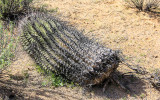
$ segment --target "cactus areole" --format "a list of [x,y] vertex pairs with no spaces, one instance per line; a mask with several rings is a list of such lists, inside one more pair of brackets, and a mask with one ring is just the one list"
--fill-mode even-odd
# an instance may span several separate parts
[[83,34],[74,28],[67,25],[66,24],[65,22],[61,21],[54,17],[43,14],[32,14],[22,20],[20,26],[19,24],[21,35],[21,42],[24,48],[28,53],[35,61],[35,62],[45,70],[54,72],[57,75],[61,75],[65,78],[72,81],[80,84],[81,85],[93,85],[101,83],[104,79],[108,78],[117,68],[119,66],[120,60],[117,51],[112,50],[105,47],[83,35]]

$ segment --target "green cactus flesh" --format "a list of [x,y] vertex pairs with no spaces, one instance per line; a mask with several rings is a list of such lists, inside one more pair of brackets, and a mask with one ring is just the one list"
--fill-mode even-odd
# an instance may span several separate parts
[[56,19],[57,18],[42,14],[34,14],[27,17],[23,20],[23,24],[20,25],[21,33],[22,33],[21,38],[21,42],[24,48],[28,53],[34,59],[36,63],[44,69],[48,71],[52,71],[53,72],[57,75],[61,75],[65,77],[66,79],[71,80],[80,84],[93,84],[91,85],[97,84],[101,82],[106,78],[108,78],[113,71],[117,68],[120,62],[120,60],[117,52],[107,48],[91,40],[86,37],[80,32],[78,31],[74,28],[68,26],[63,22]]

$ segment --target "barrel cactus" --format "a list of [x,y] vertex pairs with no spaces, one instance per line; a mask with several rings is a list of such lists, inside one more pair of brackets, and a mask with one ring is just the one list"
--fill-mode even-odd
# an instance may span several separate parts
[[117,51],[112,50],[105,47],[100,44],[93,41],[74,28],[67,25],[63,22],[52,16],[51,18],[50,16],[43,14],[33,14],[23,19],[19,27],[20,27],[21,37],[21,42],[24,48],[28,53],[35,61],[35,62],[45,70],[54,72],[56,75],[60,75],[67,79],[80,84],[83,85],[91,85],[98,84],[111,75],[116,69],[121,61]]

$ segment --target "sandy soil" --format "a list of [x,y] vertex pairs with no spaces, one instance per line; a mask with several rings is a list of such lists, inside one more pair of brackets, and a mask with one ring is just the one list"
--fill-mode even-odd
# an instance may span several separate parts
[[[126,55],[128,60],[140,65],[147,69],[147,71],[152,72],[156,69],[160,69],[160,20],[154,18],[147,14],[143,12],[139,12],[134,9],[126,7],[123,0],[40,0],[34,4],[37,6],[43,6],[50,10],[57,9],[57,14],[61,15],[62,19],[69,22],[80,30],[84,30],[85,35],[96,39],[107,47],[114,49],[120,49]],[[78,87],[73,88],[61,87],[57,88],[51,87],[46,87],[42,86],[42,82],[45,81],[45,77],[36,72],[34,63],[32,59],[20,48],[17,54],[17,58],[15,62],[2,74],[0,74],[0,83],[5,83],[7,86],[3,85],[1,91],[3,97],[4,93],[9,93],[5,95],[18,94],[19,99],[40,100],[78,100],[76,99],[85,100],[142,100],[160,100],[160,96],[158,91],[151,86],[148,82],[140,80],[139,84],[131,84],[130,86],[134,92],[132,93],[128,93],[124,91],[115,85],[111,85],[104,94],[101,87],[96,87],[92,89],[90,93],[81,93],[83,92],[82,88]],[[28,71],[29,77],[26,82],[24,78],[17,80],[10,76],[24,76],[24,71]],[[5,88],[9,85],[15,88]],[[125,69],[125,67],[121,65],[120,69]],[[3,91],[4,89],[11,92]],[[13,91],[14,89],[18,91]]]

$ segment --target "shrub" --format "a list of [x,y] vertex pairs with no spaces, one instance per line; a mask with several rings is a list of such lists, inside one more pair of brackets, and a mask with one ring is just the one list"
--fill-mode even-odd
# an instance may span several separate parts
[[128,4],[131,8],[132,7],[136,8],[141,11],[152,11],[150,10],[155,9],[159,8],[160,4],[160,1],[158,0],[125,0]]
[[25,13],[27,9],[28,9],[30,4],[32,1],[33,0],[0,0],[0,10],[1,14],[0,12],[0,18],[6,20],[6,19],[15,20],[13,19],[17,18],[18,15],[21,14]]
[[10,65],[11,62],[14,56],[14,54],[16,47],[15,39],[13,37],[13,33],[12,35],[13,31],[13,26],[14,25],[10,24],[10,29],[11,29],[8,33],[8,30],[4,29],[1,23],[0,24],[0,69],[4,68],[6,66]]

